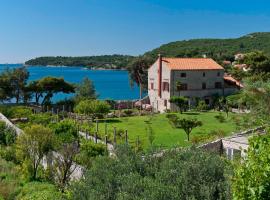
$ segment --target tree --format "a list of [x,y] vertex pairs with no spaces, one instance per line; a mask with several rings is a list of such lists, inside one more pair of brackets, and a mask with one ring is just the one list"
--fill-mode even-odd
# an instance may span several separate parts
[[110,110],[110,106],[107,102],[103,101],[95,100],[82,100],[84,101],[80,101],[78,105],[74,108],[75,112],[82,114],[93,115],[95,117],[102,117],[102,115],[107,114]]
[[27,67],[19,67],[21,68],[17,68],[13,69],[11,77],[11,83],[13,90],[15,99],[17,104],[20,100],[23,100],[25,93],[25,87],[27,83],[27,81],[29,77],[29,73],[26,68]]
[[190,134],[194,128],[201,126],[202,126],[202,122],[197,120],[198,119],[188,119],[182,118],[184,119],[179,119],[175,121],[175,126],[178,128],[180,128],[184,130],[187,135],[188,139],[189,142],[190,139]]
[[62,143],[60,147],[57,149],[59,154],[55,154],[54,159],[54,167],[56,170],[55,177],[57,185],[58,184],[63,192],[65,188],[68,183],[69,183],[72,173],[76,170],[77,166],[76,162],[75,161],[76,157],[79,152],[79,145],[77,141],[72,141],[74,142],[66,143]]
[[253,52],[245,54],[244,58],[241,62],[247,65],[250,70],[250,74],[252,75],[256,73],[269,73],[270,71],[270,58],[263,53],[264,52],[258,51],[254,51],[256,52]]
[[13,99],[13,89],[11,83],[12,71],[9,69],[5,69],[0,75],[0,101],[7,101],[11,99],[12,97]]
[[88,77],[85,77],[81,83],[77,85],[76,90],[76,97],[78,100],[89,99],[96,99],[97,97],[96,91],[93,83]]
[[53,167],[58,172],[56,173],[55,174],[55,180],[62,190],[63,191],[66,186],[69,182],[72,174],[77,167],[77,165],[75,162],[76,157],[79,152],[79,136],[77,127],[75,122],[71,120],[64,120],[54,125],[53,126],[54,131],[57,138],[55,148],[57,151],[57,153],[53,155]]
[[37,172],[43,158],[53,148],[53,142],[54,140],[53,133],[50,129],[40,125],[32,125],[31,127],[27,127],[24,132],[19,136],[16,142],[16,153],[21,162],[25,165],[28,165],[24,167],[26,167],[31,179],[36,180],[37,178]]
[[183,112],[183,110],[185,110],[187,106],[188,100],[187,102],[187,98],[179,96],[180,97],[176,96],[172,96],[174,97],[171,97],[169,101],[171,102],[169,103],[173,103],[179,108],[181,115]]
[[237,166],[233,180],[233,195],[235,199],[257,199],[264,200],[269,199],[270,195],[270,186],[269,182],[270,172],[270,161],[269,157],[270,151],[270,138],[269,134],[262,136],[255,136],[249,140],[249,147],[247,151],[247,155],[243,162]]
[[50,77],[45,77],[36,81],[33,81],[28,84],[27,89],[30,93],[31,92],[35,93],[35,96],[36,104],[39,104],[40,97],[44,97],[41,104],[43,105],[46,104],[50,104],[52,98],[54,94],[60,93],[60,92],[68,94],[70,93],[74,93],[75,91],[75,86],[67,82],[62,78]]
[[268,123],[270,110],[270,103],[269,105],[270,99],[270,95],[269,97],[270,91],[270,79],[265,81],[252,77],[249,78],[244,81],[245,87],[243,90],[243,98],[245,98],[247,106],[250,107],[251,111],[253,114],[253,116],[260,120],[260,121],[264,123]]
[[131,86],[133,86],[135,82],[140,88],[140,100],[142,100],[142,94],[143,90],[147,90],[148,84],[148,78],[147,80],[148,74],[148,69],[153,62],[153,60],[148,57],[142,56],[138,56],[140,57],[135,58],[127,67],[129,74]]

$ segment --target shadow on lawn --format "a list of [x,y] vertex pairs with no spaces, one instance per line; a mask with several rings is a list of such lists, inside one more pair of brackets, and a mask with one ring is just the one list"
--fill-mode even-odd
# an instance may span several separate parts
[[198,112],[186,112],[183,114],[190,115],[200,115],[200,113]]
[[106,123],[104,122],[109,123],[121,123],[121,120],[117,119],[101,119],[100,118],[99,123]]

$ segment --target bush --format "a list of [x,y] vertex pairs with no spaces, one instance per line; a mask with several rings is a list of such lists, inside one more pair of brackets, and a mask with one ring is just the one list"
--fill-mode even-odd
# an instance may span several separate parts
[[199,101],[197,106],[196,109],[196,110],[201,111],[205,111],[209,109],[208,105],[204,102],[206,101],[201,101],[203,100]]
[[177,115],[175,114],[174,114],[168,113],[170,114],[166,114],[166,118],[168,118],[172,126],[175,127],[175,125],[178,119],[179,119]]
[[132,116],[133,112],[133,110],[128,109],[123,111],[124,112],[126,116]]
[[1,122],[0,120],[0,146],[1,144],[4,145],[10,145],[14,143],[16,138],[16,132],[11,128],[6,126],[5,122]]
[[51,126],[54,131],[56,135],[60,140],[61,142],[68,143],[72,142],[78,139],[79,135],[78,134],[77,126],[75,122],[71,120],[67,119],[55,124],[54,124]]
[[230,175],[232,171],[228,171],[227,163],[217,155],[205,153],[196,149],[187,150],[167,151],[162,156],[154,157],[152,153],[148,154],[144,154],[144,159],[129,148],[120,147],[116,149],[116,155],[117,159],[108,157],[101,157],[95,160],[92,167],[86,172],[85,177],[78,183],[72,184],[71,189],[74,200],[87,199],[91,199],[96,200],[101,199],[105,200],[124,199],[130,200],[135,199],[159,200],[200,199],[231,199],[229,174]]
[[24,117],[28,118],[32,113],[32,112],[31,108],[30,108],[23,106],[8,106],[4,105],[6,106],[0,106],[0,112],[8,118],[20,118]]
[[94,143],[93,141],[87,140],[83,139],[85,140],[82,140],[80,148],[80,151],[76,158],[77,163],[78,163],[86,167],[90,168],[93,160],[93,158],[101,156],[107,155],[107,149],[105,145],[100,143]]
[[63,199],[63,197],[62,195],[57,189],[54,185],[48,183],[34,182],[30,182],[32,183],[28,183],[23,186],[21,191],[18,195],[16,199],[25,200],[52,200],[59,199],[59,200]]
[[110,105],[106,102],[105,101],[93,100],[82,100],[84,101],[80,101],[80,102],[75,108],[75,112],[79,113],[80,114],[93,115],[94,118],[98,117],[99,118],[103,117],[104,115],[109,113],[110,109]]
[[218,116],[217,114],[215,117],[220,123],[224,123],[225,122],[225,118],[220,112]]

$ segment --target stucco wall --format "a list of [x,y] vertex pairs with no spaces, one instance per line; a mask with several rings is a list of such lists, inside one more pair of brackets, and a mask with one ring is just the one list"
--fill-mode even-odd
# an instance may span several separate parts
[[[167,100],[167,108],[171,107],[170,106],[169,100],[170,98],[170,91],[165,91],[163,91],[163,83],[162,85],[161,92],[161,99],[158,95],[158,63],[157,61],[149,68],[148,73],[148,93],[151,105],[152,105],[155,111],[159,111],[164,112],[162,111],[166,110],[166,106],[164,104],[164,100]],[[170,69],[165,65],[167,64],[163,62],[162,65],[162,83],[165,82],[167,82],[170,84],[171,73]],[[154,89],[151,89],[151,83],[154,83]],[[169,90],[170,90],[170,86],[169,85]]]

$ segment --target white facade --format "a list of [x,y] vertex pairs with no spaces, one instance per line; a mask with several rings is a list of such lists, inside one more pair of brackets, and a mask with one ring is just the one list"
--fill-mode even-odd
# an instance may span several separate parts
[[[169,99],[173,96],[183,96],[189,98],[189,105],[194,105],[196,101],[196,97],[206,101],[207,105],[212,103],[212,96],[216,95],[221,96],[231,94],[237,89],[233,88],[224,89],[224,69],[207,70],[180,70],[172,69],[168,66],[166,62],[162,61],[160,62],[161,57],[148,69],[148,93],[151,105],[154,111],[165,112],[167,109],[174,110],[175,106],[170,104]],[[182,88],[177,87],[178,83],[180,83]],[[159,84],[161,79],[161,89]],[[161,67],[161,76],[159,70]]]

